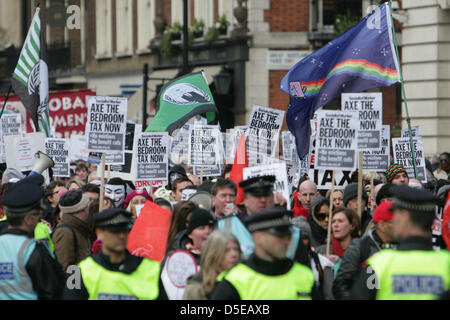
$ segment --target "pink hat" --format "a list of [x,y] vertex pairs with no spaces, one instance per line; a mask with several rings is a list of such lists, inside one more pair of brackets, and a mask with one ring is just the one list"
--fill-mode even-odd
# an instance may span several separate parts
[[152,197],[150,196],[146,190],[147,189],[136,189],[129,193],[124,201],[123,206],[125,208],[127,208],[133,197],[140,195],[151,201],[153,201]]
[[58,193],[58,202],[60,198],[67,192],[68,192],[68,189],[65,188],[61,189]]

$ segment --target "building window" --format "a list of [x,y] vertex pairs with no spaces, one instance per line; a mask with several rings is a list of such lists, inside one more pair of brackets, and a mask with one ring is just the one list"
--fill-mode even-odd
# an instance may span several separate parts
[[128,56],[133,54],[133,45],[132,16],[132,0],[116,0],[116,30],[117,52],[116,54],[118,57],[123,56]]
[[96,8],[96,58],[111,58],[112,54],[112,3],[110,0],[95,0]]
[[154,3],[150,0],[138,0],[138,9],[137,7],[138,15],[138,26],[137,24],[138,32],[138,53],[146,53],[151,51],[148,48],[150,41],[155,35],[155,31],[154,27],[153,22],[155,18],[155,7]]
[[233,10],[237,5],[237,0],[219,0],[218,5],[218,15],[221,16],[225,14],[225,15],[231,26],[235,23],[234,17]]
[[210,27],[213,25],[214,19],[214,1],[208,0],[195,0],[194,8],[195,14],[195,18],[198,20],[203,20],[204,23],[206,28]]
[[171,7],[171,25],[174,25],[175,22],[177,22],[181,25],[183,25],[183,1],[181,0],[172,0]]
[[334,33],[334,26],[336,19],[337,15],[345,15],[349,14],[360,18],[364,15],[362,15],[363,0],[311,0],[311,31],[327,32]]

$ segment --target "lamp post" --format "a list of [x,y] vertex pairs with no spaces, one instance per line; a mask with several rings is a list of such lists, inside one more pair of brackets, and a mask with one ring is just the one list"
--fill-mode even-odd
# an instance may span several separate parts
[[219,73],[213,77],[214,79],[214,83],[217,94],[221,95],[225,95],[229,93],[230,86],[232,81],[232,75],[228,72],[226,71],[224,67],[222,67]]
[[183,0],[183,64],[182,71],[183,75],[189,73],[188,60],[188,0]]

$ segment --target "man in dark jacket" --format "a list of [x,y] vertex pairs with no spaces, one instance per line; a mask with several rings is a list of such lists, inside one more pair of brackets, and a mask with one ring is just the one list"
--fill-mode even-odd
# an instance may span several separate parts
[[342,261],[335,279],[333,283],[333,294],[336,299],[348,299],[353,282],[355,278],[359,273],[362,268],[366,267],[366,260],[371,256],[382,249],[387,248],[394,247],[393,223],[392,222],[393,215],[390,209],[392,202],[382,202],[375,210],[372,218],[376,226],[368,232],[369,234],[361,238],[353,240],[343,255]]
[[8,228],[0,234],[0,300],[41,300],[60,299],[64,284],[64,274],[61,266],[56,260],[46,243],[34,240],[33,232],[42,214],[40,204],[44,191],[42,187],[45,178],[38,174],[23,179],[15,184],[3,198],[2,203],[6,206]]

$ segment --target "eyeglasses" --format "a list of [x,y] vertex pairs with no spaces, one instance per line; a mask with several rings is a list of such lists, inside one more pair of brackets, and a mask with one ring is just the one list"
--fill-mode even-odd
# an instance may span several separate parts
[[318,213],[316,214],[316,218],[318,221],[322,221],[326,219],[325,218],[327,217],[327,214],[323,213]]

